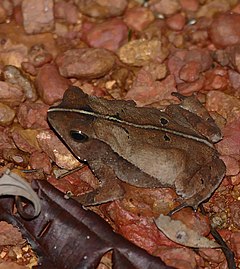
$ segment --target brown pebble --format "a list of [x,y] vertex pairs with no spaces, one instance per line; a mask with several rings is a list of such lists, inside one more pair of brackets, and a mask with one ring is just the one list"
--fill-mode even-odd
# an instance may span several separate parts
[[162,247],[158,249],[158,255],[168,266],[172,266],[173,268],[186,269],[193,269],[197,268],[196,255],[194,251],[192,249],[188,248],[170,247],[162,246]]
[[12,148],[16,147],[15,146],[11,136],[9,133],[9,130],[5,127],[0,126],[0,150]]
[[14,107],[17,106],[25,100],[25,96],[23,90],[20,86],[9,83],[4,81],[0,81],[0,98],[1,102],[10,106],[10,107]]
[[235,158],[231,156],[222,156],[221,158],[224,162],[226,166],[226,176],[230,176],[237,175],[240,171],[239,161]]
[[231,85],[235,90],[240,89],[240,74],[237,72],[233,70],[229,69],[228,71],[228,75],[229,79]]
[[109,51],[104,49],[98,48],[81,48],[79,49],[74,49],[68,50],[63,53],[58,55],[56,59],[56,62],[59,68],[60,74],[65,77],[82,78],[97,78],[103,76],[109,72],[113,67],[115,62],[115,58],[113,54]]
[[10,83],[15,85],[19,85],[23,90],[25,95],[28,100],[35,101],[37,98],[36,90],[30,78],[26,75],[18,68],[14,66],[10,65],[6,65],[3,69],[3,71],[2,73],[5,80],[6,81]]
[[129,42],[120,48],[118,53],[121,61],[127,64],[135,66],[142,66],[148,63],[153,60],[163,58],[167,56],[168,55],[165,55],[161,48],[161,41],[156,39],[152,40],[144,40],[138,39],[140,40],[134,40]]
[[216,263],[219,264],[219,263],[224,261],[225,258],[223,253],[221,249],[213,249],[207,248],[209,249],[199,249],[199,255],[205,259],[206,260],[212,263]]
[[41,128],[45,129],[49,127],[46,120],[47,116],[47,111],[49,107],[49,106],[42,103],[35,103],[27,101],[27,102],[22,103],[19,107],[17,115],[18,120],[22,127],[26,129],[29,128],[36,129]]
[[50,158],[52,160],[60,167],[66,169],[71,170],[79,166],[80,165],[79,161],[75,158],[67,148],[57,137],[52,131],[41,131],[37,136],[37,140],[42,149]]
[[114,17],[122,15],[128,4],[126,0],[117,0],[119,1],[114,0],[102,1],[96,0],[92,0],[84,1],[86,0],[82,0],[78,1],[78,6],[81,12],[86,15],[91,17],[100,18],[105,18]]
[[78,21],[78,12],[77,8],[73,3],[69,2],[62,1],[58,1],[54,3],[54,14],[55,18],[64,20],[65,21],[68,23],[72,24],[76,24]]
[[128,26],[130,28],[137,31],[141,31],[145,29],[150,23],[154,21],[154,16],[151,10],[148,9],[143,7],[135,7],[131,9],[128,9],[124,15],[124,21]]
[[31,76],[35,76],[37,75],[37,71],[35,67],[32,63],[28,62],[22,62],[21,66],[24,71],[25,72],[31,75]]
[[193,12],[198,10],[199,6],[199,1],[197,0],[179,0],[179,2],[182,8],[183,9],[187,11],[193,11]]
[[43,170],[46,174],[50,174],[52,169],[51,162],[49,157],[46,153],[37,151],[36,151],[32,153],[29,160],[29,163],[33,170],[34,169],[39,170]]
[[22,167],[26,167],[28,165],[29,159],[29,154],[20,150],[16,148],[11,148],[9,149],[4,149],[3,151],[3,155],[4,159],[10,162],[12,162],[17,165]]
[[234,68],[237,72],[240,72],[240,63],[239,59],[240,57],[240,44],[236,44],[238,45],[228,46],[225,50],[225,52],[228,58],[230,67]]
[[35,44],[37,45],[33,45],[30,49],[28,55],[29,62],[35,67],[40,67],[47,63],[49,63],[51,62],[53,58],[51,54],[48,52],[43,44]]
[[232,13],[226,13],[218,15],[216,18],[215,17],[210,27],[209,32],[210,37],[212,41],[215,46],[220,48],[224,48],[231,45],[240,44],[240,14]]
[[5,126],[10,125],[13,121],[13,120],[15,117],[15,110],[14,110],[7,105],[6,104],[0,103],[0,126]]
[[182,13],[179,13],[175,14],[171,16],[166,19],[166,23],[169,28],[175,31],[180,31],[184,28],[186,20],[184,15]]
[[239,212],[240,205],[240,201],[235,201],[230,204],[230,210],[231,214],[230,216],[232,224],[238,229],[240,229],[240,210]]
[[25,152],[32,153],[36,151],[36,150],[40,150],[36,137],[39,131],[32,129],[23,129],[22,127],[18,126],[14,126],[12,133],[12,137],[15,144],[19,149]]
[[181,7],[178,0],[159,0],[161,1],[157,1],[150,7],[152,8],[154,12],[168,16],[174,14],[179,11]]
[[58,70],[55,64],[46,64],[40,68],[36,78],[36,85],[38,92],[42,99],[46,104],[51,105],[58,101],[62,99],[64,93],[68,87],[71,83],[69,80],[60,75]]
[[31,0],[23,0],[22,5],[23,22],[24,28],[27,34],[33,34],[42,33],[50,31],[54,28],[53,3],[54,5],[53,0],[37,0],[39,1]]
[[205,81],[205,77],[204,76],[200,76],[196,81],[184,83],[181,83],[177,85],[178,92],[184,95],[189,95],[199,91],[204,88]]
[[231,235],[230,241],[231,243],[232,248],[237,259],[240,259],[240,232],[233,232]]
[[152,75],[148,72],[142,68],[138,73],[136,78],[131,88],[127,93],[125,97],[125,99],[129,100],[133,100],[140,106],[148,105],[155,102],[158,102],[165,99],[171,99],[171,94],[172,92],[176,92],[176,85],[175,80],[173,75],[168,76],[164,79],[160,81],[154,81]]
[[199,62],[194,61],[190,61],[184,65],[181,69],[179,73],[179,76],[183,81],[190,82],[196,81],[199,77],[201,69],[201,66]]
[[128,33],[128,28],[124,22],[120,19],[116,18],[112,19],[110,19],[94,26],[90,29],[86,35],[86,41],[91,47],[98,48],[104,48],[113,51],[115,51],[127,41]]

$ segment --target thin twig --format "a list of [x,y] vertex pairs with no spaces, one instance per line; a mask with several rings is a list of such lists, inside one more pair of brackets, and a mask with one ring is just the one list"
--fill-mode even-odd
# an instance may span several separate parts
[[[224,254],[226,258],[228,266],[229,269],[236,269],[236,264],[234,258],[234,254],[233,252],[228,246],[219,233],[215,228],[211,226],[210,232],[216,241],[221,247]],[[206,212],[203,206],[204,205],[201,205],[199,206],[202,214],[206,215]]]

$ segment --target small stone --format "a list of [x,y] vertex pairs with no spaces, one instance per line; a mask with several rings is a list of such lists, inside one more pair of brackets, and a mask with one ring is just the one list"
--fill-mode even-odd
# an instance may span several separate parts
[[48,52],[43,44],[35,44],[37,45],[33,45],[30,49],[28,55],[29,62],[35,67],[40,67],[47,63],[49,63],[51,62],[53,58],[51,54]]
[[79,0],[78,2],[78,6],[81,12],[86,15],[91,17],[100,18],[105,18],[114,17],[122,15],[127,6],[128,2],[125,0],[117,0],[119,1],[113,0],[104,1],[94,0],[89,0],[87,1],[83,0]]
[[181,80],[188,82],[192,82],[196,81],[199,77],[201,69],[201,66],[199,62],[194,61],[190,61],[184,65],[181,69],[179,73],[179,76]]
[[21,150],[25,152],[32,153],[40,149],[38,143],[36,139],[36,137],[39,131],[31,129],[23,129],[21,126],[17,125],[18,126],[14,126],[12,133],[12,137],[16,146]]
[[[174,74],[177,83],[180,83],[184,81],[180,78],[180,71],[183,67],[183,72],[182,76],[186,79],[187,77],[187,81],[198,77],[198,73],[203,72],[207,70],[211,67],[213,61],[211,56],[209,52],[203,49],[195,49],[191,50],[178,50],[169,57],[168,62],[168,67],[170,71],[171,74]],[[190,79],[191,78],[187,76],[190,75],[190,69],[191,65],[196,67],[195,68],[195,76]],[[190,63],[190,67],[185,65],[189,64],[187,63]]]
[[235,89],[240,89],[240,74],[237,72],[230,69],[228,71],[228,75],[231,86]]
[[44,129],[48,128],[47,119],[47,113],[49,106],[42,103],[35,103],[27,101],[27,102],[22,103],[19,107],[17,115],[18,120],[22,127],[26,129],[30,128],[35,129],[39,129],[43,128]]
[[179,0],[179,2],[183,10],[190,11],[194,12],[198,10],[199,6],[199,1],[197,0]]
[[19,85],[23,90],[27,100],[35,101],[37,98],[36,90],[32,82],[29,77],[24,74],[23,73],[20,68],[14,67],[16,66],[6,65],[3,69],[2,75],[3,75],[5,81],[17,86]]
[[53,5],[53,0],[37,0],[39,1],[31,0],[23,0],[22,5],[23,22],[24,28],[27,34],[34,34],[47,32],[53,30],[54,26]]
[[59,68],[60,74],[65,77],[84,78],[97,78],[103,76],[109,72],[113,67],[115,62],[115,58],[113,54],[105,49],[95,48],[81,48],[79,49],[74,49],[68,50],[61,54],[57,56],[56,61]]
[[17,165],[22,167],[26,167],[28,165],[29,161],[29,154],[20,150],[16,148],[9,148],[11,149],[5,148],[2,153],[3,154],[3,158],[9,162],[11,162]]
[[[240,100],[237,98],[220,91],[212,90],[214,91],[210,91],[207,95],[206,103],[206,107],[208,111],[215,111],[223,117],[230,123],[233,121],[238,120],[240,116]],[[222,143],[223,141],[219,142]]]
[[[240,185],[240,173],[235,176],[231,176],[231,184],[237,187],[238,189],[238,184],[240,187],[239,183]],[[238,191],[237,190],[238,195],[237,193],[237,198],[239,198],[240,196],[240,192]]]
[[234,68],[236,71],[240,73],[240,45],[235,45],[233,46],[228,46],[225,51],[226,54],[229,60],[229,63],[230,67]]
[[129,75],[129,70],[126,68],[121,68],[114,70],[112,74],[111,73],[111,77],[115,82],[116,80],[116,82],[120,88],[124,88],[128,77]]
[[[146,37],[146,38],[150,40],[155,38],[161,40],[163,33],[165,33],[166,29],[166,24],[165,20],[155,20],[145,29],[144,30],[144,34]],[[165,46],[167,47],[168,44],[166,39],[163,40]]]
[[240,227],[240,213],[239,209],[240,205],[240,201],[235,201],[231,203],[229,207],[230,207],[231,216],[230,214],[232,224],[236,227],[235,228],[239,229]]
[[79,166],[80,164],[78,160],[73,156],[67,148],[57,137],[53,132],[49,131],[42,131],[37,135],[37,139],[39,144],[42,149],[50,158],[52,160],[60,167],[64,169],[71,170]]
[[154,12],[168,16],[174,14],[179,11],[181,7],[178,0],[159,0],[161,1],[157,1],[156,4],[151,5],[151,9],[152,8]]
[[60,101],[63,97],[63,95],[67,88],[70,86],[71,82],[67,79],[59,74],[59,72],[55,64],[44,64],[39,70],[38,74],[36,78],[36,86],[38,90],[38,92],[42,99],[46,104],[51,105],[58,101]]
[[91,47],[98,48],[104,48],[115,52],[121,46],[127,41],[128,33],[128,28],[124,22],[120,19],[116,18],[112,19],[110,19],[101,23],[97,24],[90,29],[86,35],[86,41]]
[[221,66],[227,66],[229,63],[229,58],[227,53],[226,50],[222,49],[218,49],[220,50],[215,50],[217,51],[213,52],[212,56],[213,54],[213,59],[218,62]]
[[[28,49],[26,45],[21,44],[11,45],[13,44],[9,44],[7,45],[1,51],[0,49],[0,53],[1,63],[4,65],[11,65],[17,67],[21,67],[21,64],[24,60],[26,58]],[[12,42],[8,42],[6,43],[10,43]]]
[[224,162],[226,166],[226,176],[232,176],[236,175],[240,172],[240,168],[239,161],[236,159],[230,156],[221,156],[221,158]]
[[150,40],[144,40],[138,39],[140,40],[134,40],[129,42],[120,48],[119,53],[120,60],[125,63],[130,65],[137,66],[142,66],[153,60],[157,59],[158,57],[160,58],[164,58],[167,56],[162,54],[161,45],[161,41],[156,39]]
[[193,269],[197,268],[196,258],[196,254],[195,253],[192,249],[188,248],[166,247],[161,247],[158,252],[157,255],[169,266],[171,266],[175,268],[184,269]]
[[226,156],[232,155],[232,157],[234,157],[239,160],[240,158],[240,138],[239,134],[240,130],[240,119],[238,116],[238,119],[226,124],[224,127],[223,131],[222,131],[224,139],[222,140],[216,145],[218,150],[221,155],[228,155]]
[[152,12],[152,11],[144,7],[135,7],[131,9],[128,9],[124,15],[124,21],[128,26],[130,28],[137,31],[141,31],[145,29],[150,23],[154,21],[154,16]]
[[52,168],[50,159],[47,154],[43,152],[36,151],[32,153],[30,157],[29,163],[32,169],[41,169],[45,172],[43,173],[50,174],[52,169]]
[[131,88],[128,92],[125,97],[125,99],[129,100],[133,100],[140,106],[148,105],[152,103],[158,102],[165,99],[171,99],[171,94],[172,92],[176,92],[176,84],[173,75],[170,75],[161,81],[155,81],[150,73],[143,69],[141,69],[138,73],[136,78]]
[[191,82],[183,83],[181,83],[177,85],[178,92],[184,95],[190,95],[194,93],[194,92],[198,92],[204,88],[205,81],[205,77],[201,75],[200,78],[195,81]]
[[0,125],[0,149],[1,151],[5,149],[15,148],[15,146],[11,136],[8,132],[9,130],[5,127],[1,127]]
[[213,61],[210,52],[204,49],[195,49],[187,51],[186,50],[185,61],[186,63],[191,61],[195,61],[199,63],[201,66],[201,71],[205,71],[211,68]]
[[165,63],[161,64],[160,64],[157,62],[150,62],[149,64],[144,66],[143,69],[144,70],[152,75],[153,80],[160,80],[166,77],[167,73],[167,68]]
[[220,68],[215,68],[207,71],[205,74],[205,81],[204,90],[224,90],[228,87],[229,83],[227,72],[224,68],[218,67]]
[[206,260],[212,263],[216,263],[218,264],[224,261],[225,259],[224,255],[222,251],[223,250],[217,249],[213,249],[207,248],[209,249],[202,249],[204,248],[198,250],[200,251],[198,252],[200,256],[204,258],[204,260]]
[[166,19],[166,23],[169,28],[175,31],[180,31],[184,28],[186,21],[185,16],[181,13],[177,13],[171,16]]
[[211,18],[214,17],[215,14],[223,13],[229,11],[230,7],[230,1],[228,0],[213,0],[205,2],[205,4],[201,5],[198,10],[196,16],[197,14],[197,18],[207,17]]
[[236,259],[240,259],[240,232],[233,232],[231,235],[231,236],[230,240],[232,248],[236,256]]
[[7,105],[2,103],[0,103],[0,126],[6,126],[11,124],[12,123],[15,116],[15,110],[14,110]]
[[77,8],[73,3],[69,2],[61,1],[57,1],[59,2],[54,3],[54,14],[55,18],[64,20],[66,22],[70,24],[76,24],[78,21],[78,12]]
[[17,86],[18,85],[13,85],[4,81],[0,81],[0,98],[1,102],[10,106],[10,107],[14,107],[18,105],[24,101],[25,99],[24,93],[21,87]]
[[21,66],[24,72],[30,74],[31,76],[35,76],[37,75],[37,71],[35,67],[32,63],[28,62],[22,62]]
[[22,12],[21,5],[18,5],[14,7],[13,12],[13,17],[17,25],[19,25],[23,26],[23,17]]
[[209,32],[210,37],[212,41],[215,46],[220,48],[224,48],[231,45],[240,44],[240,30],[239,32],[240,24],[240,14],[232,13],[225,13],[219,15],[215,18],[214,19],[210,27]]

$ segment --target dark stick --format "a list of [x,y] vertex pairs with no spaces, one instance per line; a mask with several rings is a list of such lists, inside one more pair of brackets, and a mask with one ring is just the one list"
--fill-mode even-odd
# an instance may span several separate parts
[[[212,235],[216,241],[221,247],[224,254],[226,258],[228,266],[229,269],[236,269],[236,264],[234,258],[234,254],[232,250],[230,249],[221,236],[216,229],[211,226],[211,230],[210,231]],[[206,212],[203,206],[203,205],[198,206],[200,207],[201,213],[204,213],[202,214],[206,215]]]

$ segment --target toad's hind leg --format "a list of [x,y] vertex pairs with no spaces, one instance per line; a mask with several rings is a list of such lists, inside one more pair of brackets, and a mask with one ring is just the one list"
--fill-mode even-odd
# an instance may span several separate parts
[[[203,202],[210,198],[213,193],[219,186],[225,174],[226,168],[224,162],[217,157],[213,158],[211,162],[206,164],[206,165],[196,172],[194,176],[190,179],[187,186],[185,186],[185,189],[182,189],[182,195],[186,197],[182,198],[182,203],[169,212],[168,215],[170,216],[185,207],[191,207],[195,210],[197,210],[198,206]],[[176,190],[177,192],[177,187]]]

